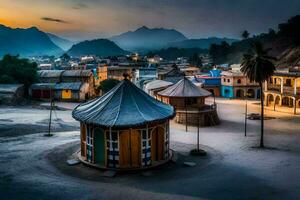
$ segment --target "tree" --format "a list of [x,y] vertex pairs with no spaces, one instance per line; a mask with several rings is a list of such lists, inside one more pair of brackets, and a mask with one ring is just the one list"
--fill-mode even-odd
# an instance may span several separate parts
[[66,53],[65,53],[61,56],[60,57],[63,61],[68,62],[70,60],[70,56]]
[[260,147],[263,148],[264,146],[264,105],[263,86],[263,82],[269,79],[273,74],[275,70],[275,67],[272,61],[276,59],[269,56],[268,55],[268,50],[265,50],[260,42],[256,41],[254,41],[251,45],[252,47],[247,54],[244,54],[242,61],[241,70],[249,79],[250,81],[258,83],[260,87],[260,91],[261,111],[261,128]]
[[250,34],[247,30],[244,30],[242,34],[242,38],[244,39],[248,39]]
[[300,37],[299,39],[300,31],[300,15],[298,15],[291,18],[285,23],[279,24],[278,29],[279,27],[279,31],[278,33],[283,36],[290,38],[294,43],[299,44],[300,44]]
[[102,81],[101,80],[99,87],[97,88],[103,92],[103,94],[104,94],[111,90],[111,89],[117,85],[120,81],[119,81],[115,79],[107,79]]
[[189,61],[190,65],[198,67],[202,67],[202,60],[197,53],[194,53],[189,59]]
[[17,56],[5,55],[1,61],[0,59],[0,75],[1,73],[0,82],[3,83],[20,83],[25,85],[25,87],[29,87],[30,85],[38,80],[37,69],[37,64],[33,62],[31,62],[27,59],[22,59]]

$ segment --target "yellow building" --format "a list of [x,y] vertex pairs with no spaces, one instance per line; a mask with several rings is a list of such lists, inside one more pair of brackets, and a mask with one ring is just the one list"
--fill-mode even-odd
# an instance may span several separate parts
[[287,71],[279,71],[275,72],[273,76],[266,82],[265,83],[264,89],[265,99],[265,105],[269,107],[272,107],[275,111],[277,107],[284,107],[293,108],[293,113],[296,114],[298,109],[300,108],[300,70],[295,69],[291,69]]

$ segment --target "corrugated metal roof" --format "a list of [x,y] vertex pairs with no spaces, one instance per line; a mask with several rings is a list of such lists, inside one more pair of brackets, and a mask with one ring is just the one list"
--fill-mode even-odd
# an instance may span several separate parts
[[44,78],[53,78],[57,77],[57,78],[61,76],[62,72],[64,72],[64,70],[41,70],[37,71],[37,72],[39,76],[39,77]]
[[16,92],[17,89],[24,86],[23,84],[0,84],[0,93],[12,93]]
[[158,94],[162,96],[175,97],[203,97],[210,96],[211,94],[211,93],[204,89],[198,87],[191,82],[188,78],[184,77],[184,78],[174,85],[169,87],[162,91],[158,93]]
[[173,83],[171,82],[166,81],[162,80],[153,80],[155,81],[151,81],[145,85],[145,89],[148,90],[158,89],[160,88],[167,87],[173,85]]
[[62,75],[64,77],[88,77],[92,75],[92,74],[91,70],[67,70],[63,72]]
[[54,89],[56,84],[57,83],[35,83],[37,84],[33,84],[29,87],[32,89]]
[[174,108],[155,99],[147,94],[132,83],[129,80],[125,79],[116,86],[109,92],[104,95],[89,102],[80,105],[73,110],[72,114],[75,119],[89,124],[93,124],[108,127],[130,127],[142,125],[153,122],[157,122],[168,119],[173,117],[175,113]]
[[62,82],[64,83],[59,83],[55,85],[55,89],[58,90],[68,89],[69,90],[80,90],[82,83],[80,82]]

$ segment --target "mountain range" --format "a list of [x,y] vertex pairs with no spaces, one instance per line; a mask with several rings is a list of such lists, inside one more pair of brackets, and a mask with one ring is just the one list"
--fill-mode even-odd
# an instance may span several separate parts
[[2,25],[0,25],[0,55],[1,57],[6,54],[19,55],[24,57],[42,55],[57,55],[62,54],[63,50],[51,41],[47,34],[34,27],[26,29],[17,28],[15,29]]

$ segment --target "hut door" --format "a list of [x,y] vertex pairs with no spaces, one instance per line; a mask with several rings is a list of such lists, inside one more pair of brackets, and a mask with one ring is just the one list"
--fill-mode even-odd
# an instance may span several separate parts
[[141,135],[139,131],[137,130],[132,130],[131,133],[131,167],[140,167],[141,159]]
[[125,131],[121,131],[120,136],[120,153],[119,151],[120,156],[119,160],[121,169],[122,168],[137,167],[140,167],[141,159],[141,140],[139,131],[135,130],[131,131],[127,130]]
[[62,90],[62,99],[71,99],[72,94],[71,90]]
[[94,154],[95,162],[95,163],[104,166],[105,164],[105,148],[104,135],[104,131],[102,129],[98,128],[97,127],[94,131],[94,150],[95,156]]
[[154,129],[152,133],[151,144],[152,142],[151,149],[151,153],[152,161],[156,161],[163,160],[164,158],[164,129],[162,127],[158,127]]
[[130,165],[130,134],[129,130],[125,130],[127,131],[121,131],[119,137],[119,142],[120,150],[119,152],[120,156],[119,160],[119,164],[121,168],[128,168]]

